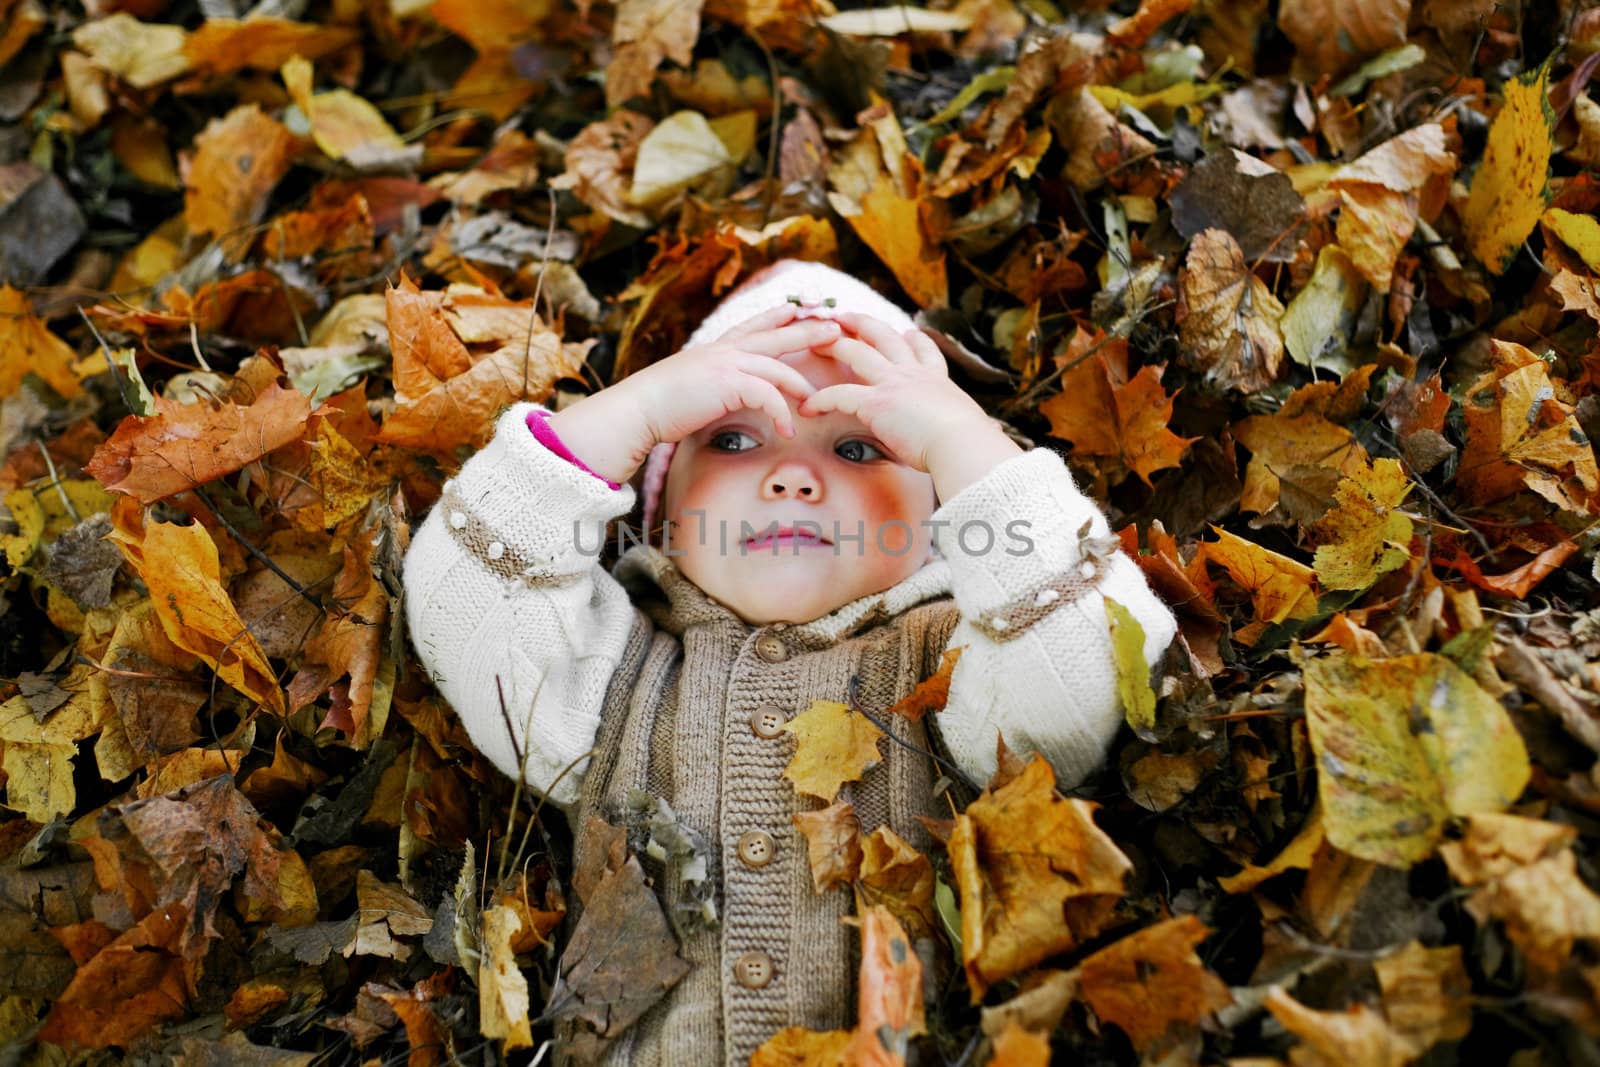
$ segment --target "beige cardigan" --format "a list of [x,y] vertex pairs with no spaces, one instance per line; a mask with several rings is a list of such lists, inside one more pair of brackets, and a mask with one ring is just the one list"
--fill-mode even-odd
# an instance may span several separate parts
[[[946,647],[964,646],[945,709],[935,716],[938,750],[981,786],[994,771],[996,731],[1018,752],[1039,751],[1053,762],[1062,788],[1073,786],[1099,764],[1121,721],[1101,591],[1130,607],[1146,631],[1146,658],[1153,664],[1176,633],[1172,615],[1149,590],[1134,562],[1115,552],[1101,564],[1080,556],[1080,531],[1107,538],[1105,518],[1075,487],[1059,455],[1040,448],[1005,461],[937,509],[935,541],[941,555],[896,585],[805,623],[750,626],[688,581],[661,549],[635,544],[608,575],[593,555],[601,524],[632,510],[633,488],[616,489],[543,448],[524,425],[529,404],[505,413],[493,441],[465,465],[417,532],[406,560],[407,620],[420,658],[482,752],[511,776],[522,752],[527,780],[569,811],[576,829],[590,814],[622,826],[632,789],[663,799],[705,843],[717,923],[693,922],[698,903],[656,861],[641,856],[669,914],[681,922],[688,975],[610,1048],[608,1065],[745,1064],[756,1047],[786,1025],[840,1029],[853,1023],[853,932],[840,921],[853,911],[849,892],[816,893],[792,814],[824,807],[781,777],[795,746],[789,733],[761,736],[757,713],[790,717],[819,699],[845,702],[853,678],[859,704],[916,750],[930,748],[925,729],[887,711],[937,668]],[[881,761],[839,794],[854,805],[865,834],[884,824],[924,852],[933,844],[915,816],[950,814],[930,793],[937,772],[929,759],[885,738]],[[968,554],[955,533],[976,520],[1002,532],[1008,522],[1025,520],[1031,551],[1009,556],[1004,538],[988,553]],[[772,835],[776,856],[757,867],[739,858],[739,838],[756,829]],[[734,963],[751,952],[770,958],[771,979],[756,989],[736,980]],[[513,714],[510,736],[497,697],[497,676]],[[577,864],[595,843],[577,834]],[[577,770],[549,789],[560,769],[576,761]]]

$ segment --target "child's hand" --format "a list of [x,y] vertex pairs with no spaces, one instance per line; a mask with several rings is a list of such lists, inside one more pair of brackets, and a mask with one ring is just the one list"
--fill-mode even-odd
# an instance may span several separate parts
[[656,442],[676,442],[725,415],[750,407],[770,415],[780,436],[793,437],[796,432],[784,391],[802,401],[817,391],[797,370],[775,358],[835,343],[843,334],[835,321],[810,318],[796,320],[800,309],[790,303],[749,318],[712,343],[688,347],[628,377],[613,389],[626,387]]
[[995,424],[972,397],[949,379],[944,355],[927,335],[916,329],[901,335],[877,319],[859,314],[840,314],[837,319],[849,332],[831,345],[815,349],[817,354],[836,358],[864,382],[829,385],[807,398],[798,409],[801,416],[812,417],[835,410],[854,415],[904,464],[924,472],[933,472],[938,447],[976,429],[995,430]]

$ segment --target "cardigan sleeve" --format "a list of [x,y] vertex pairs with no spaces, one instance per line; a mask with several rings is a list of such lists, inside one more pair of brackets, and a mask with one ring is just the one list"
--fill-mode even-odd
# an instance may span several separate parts
[[1072,788],[1100,765],[1123,720],[1104,599],[1110,597],[1128,608],[1144,629],[1144,658],[1153,666],[1176,635],[1175,617],[1150,589],[1136,563],[1115,547],[1103,512],[1075,486],[1062,458],[1050,449],[1037,448],[1004,461],[939,507],[930,520],[936,545],[949,564],[953,594],[960,617],[945,647],[964,647],[952,675],[946,707],[933,720],[952,759],[981,787],[996,771],[996,733],[1002,733],[1009,749],[1021,754],[1038,751],[1054,766],[1060,788]]
[[636,491],[626,483],[617,489],[551,451],[530,432],[526,420],[538,404],[515,404],[500,417],[492,440],[466,462],[413,535],[404,566],[406,621],[417,656],[442,695],[456,710],[476,747],[504,774],[519,777],[563,808],[573,803],[597,733],[605,695],[638,615],[624,590],[599,562],[608,521],[631,511]]

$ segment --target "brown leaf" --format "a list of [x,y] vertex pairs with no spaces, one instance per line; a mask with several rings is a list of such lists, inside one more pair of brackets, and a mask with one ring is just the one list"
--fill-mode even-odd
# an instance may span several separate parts
[[868,907],[879,906],[887,908],[917,941],[934,936],[936,921],[934,899],[935,879],[931,861],[886,826],[881,826],[861,839],[862,860],[856,886],[857,912],[864,913]]
[[95,453],[84,469],[113,492],[126,493],[146,505],[232,473],[296,439],[303,433],[311,408],[307,396],[274,383],[247,405],[201,400],[188,404],[156,397],[157,413],[150,416],[128,415]]
[[781,729],[797,738],[795,753],[782,776],[791,781],[798,792],[832,803],[844,781],[858,781],[864,772],[882,760],[878,744],[885,734],[864,715],[853,711],[846,705],[834,701],[814,700],[806,710],[787,721]]
[[1278,22],[1283,32],[1295,44],[1298,56],[1307,62],[1314,73],[1338,74],[1344,72],[1356,61],[1404,43],[1411,0],[1284,0],[1279,9]]
[[70,984],[55,1001],[37,1039],[72,1048],[125,1047],[158,1023],[187,1014],[198,976],[198,962],[185,959],[178,946],[189,926],[190,915],[183,903],[175,903],[152,912],[81,962]]
[[1239,505],[1242,510],[1268,514],[1278,507],[1283,493],[1283,480],[1298,468],[1320,468],[1350,478],[1366,470],[1367,455],[1352,433],[1318,414],[1305,413],[1296,415],[1256,415],[1242,420],[1233,427],[1234,437],[1252,452]]
[[1114,1024],[1127,1033],[1136,1048],[1142,1051],[1169,1044],[1198,1032],[1199,1024],[1209,1015],[1233,1002],[1226,984],[1204,967],[1193,948],[1211,932],[1197,916],[1189,915],[1170,919],[1127,936],[1086,958],[1079,968],[1080,992],[1102,1022]]
[[607,873],[592,893],[558,965],[557,982],[540,1020],[571,1021],[576,1033],[571,1046],[582,1056],[598,1056],[608,1044],[676,985],[689,970],[689,964],[678,955],[676,941],[654,893],[647,886],[638,859],[630,856],[621,869]]
[[1084,801],[1063,799],[1054,792],[1054,774],[1044,758],[1034,755],[1021,775],[1003,787],[985,791],[958,819],[948,847],[961,899],[963,959],[975,1004],[991,984],[1072,947],[1098,932],[1106,918],[1100,905],[1121,898],[1125,875],[1133,866],[1090,817],[1094,806]]
[[900,715],[913,722],[919,722],[930,711],[941,711],[947,703],[949,687],[954,668],[965,646],[942,651],[939,668],[932,675],[918,683],[913,690],[889,709],[891,713]]
[[553,188],[571,190],[576,197],[590,207],[626,225],[645,229],[651,224],[651,218],[630,203],[631,175],[640,145],[656,123],[643,114],[620,108],[606,119],[589,124],[569,142],[564,156],[565,172],[550,182]]
[[664,57],[685,68],[690,65],[700,30],[701,0],[622,0],[618,5],[612,36],[616,51],[606,71],[605,92],[608,107],[615,108],[637,96],[649,96],[658,66]]
[[1461,946],[1453,944],[1431,949],[1413,940],[1398,952],[1375,962],[1373,966],[1383,993],[1383,1010],[1391,1025],[1418,1057],[1440,1041],[1457,1041],[1467,1036],[1472,1027],[1471,980],[1463,964]]
[[860,871],[862,856],[859,821],[850,802],[839,801],[823,809],[794,814],[792,820],[807,842],[809,863],[816,892],[820,894],[830,889],[853,882]]
[[1284,310],[1265,283],[1248,270],[1238,243],[1225,230],[1207,229],[1195,237],[1179,274],[1180,301],[1179,316],[1181,362],[1203,372],[1206,380],[1227,389],[1255,392],[1268,386],[1278,375],[1284,350],[1278,324]]

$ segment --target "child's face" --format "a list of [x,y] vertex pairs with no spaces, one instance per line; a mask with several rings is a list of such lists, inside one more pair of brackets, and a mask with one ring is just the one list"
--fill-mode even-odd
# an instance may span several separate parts
[[[931,532],[924,523],[937,507],[932,477],[893,460],[857,417],[839,412],[804,418],[796,412],[799,401],[786,395],[797,432],[795,438],[780,438],[766,413],[746,409],[714,421],[678,443],[663,494],[662,516],[671,523],[669,547],[680,572],[751,625],[811,621],[861,597],[887,589],[915,572],[927,561]],[[859,380],[838,361],[808,352],[781,357],[817,388]],[[815,523],[828,544],[782,541],[745,544],[752,532],[799,526],[802,522]],[[843,540],[860,532],[863,540]]]

